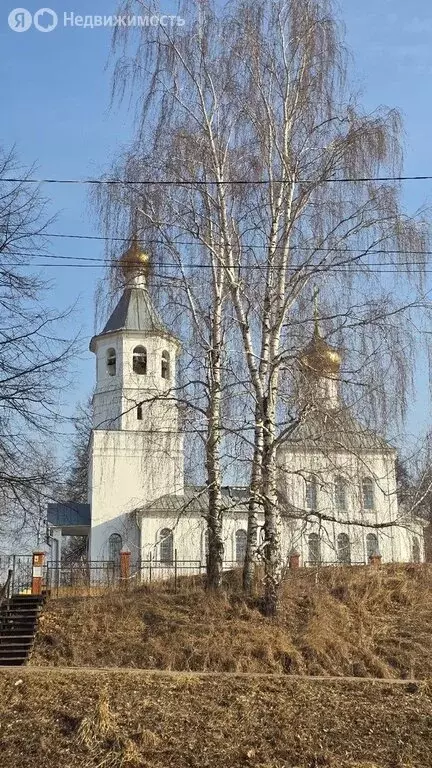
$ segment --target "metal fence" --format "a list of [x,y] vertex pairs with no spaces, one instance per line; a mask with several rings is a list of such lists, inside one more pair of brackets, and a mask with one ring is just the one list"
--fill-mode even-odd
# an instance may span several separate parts
[[10,586],[10,590],[11,594],[24,593],[31,591],[32,575],[32,555],[22,555],[18,554],[16,555],[0,556],[0,584],[3,584],[7,579],[9,571],[12,571]]
[[109,590],[120,586],[121,580],[120,568],[118,564],[112,561],[89,561],[80,563],[64,564],[53,562],[48,562],[45,567],[44,584],[44,591],[51,596],[88,594],[102,590]]
[[[150,553],[147,559],[133,561],[127,574],[121,572],[120,563],[112,561],[90,561],[66,564],[49,561],[44,565],[42,590],[52,596],[81,595],[96,594],[103,591],[142,585],[159,584],[162,589],[175,592],[179,589],[186,589],[195,583],[190,577],[204,578],[206,571],[206,562],[202,560],[187,560],[179,559],[175,550],[172,561],[154,559]],[[5,583],[11,570],[10,594],[24,594],[31,591],[32,579],[32,555],[13,555],[0,557],[0,586]],[[311,562],[304,562],[305,568],[290,570],[287,562],[284,571],[286,577],[289,572],[292,576],[304,574],[305,578],[328,567],[339,567],[366,566],[364,561],[352,561],[349,565],[341,562]],[[224,572],[240,570],[243,564],[236,561],[224,561],[223,566]]]
[[[56,596],[94,594],[106,590],[110,590],[118,588],[124,589],[135,586],[156,583],[168,591],[176,591],[181,587],[185,587],[191,583],[189,577],[195,576],[199,578],[206,574],[206,563],[200,560],[181,560],[174,552],[174,557],[170,562],[153,559],[150,555],[148,559],[131,562],[129,575],[122,574],[120,565],[112,561],[91,561],[64,565],[53,562],[48,562],[45,569],[44,588],[49,595]],[[240,568],[241,564],[231,561],[224,561],[223,568],[225,572]]]

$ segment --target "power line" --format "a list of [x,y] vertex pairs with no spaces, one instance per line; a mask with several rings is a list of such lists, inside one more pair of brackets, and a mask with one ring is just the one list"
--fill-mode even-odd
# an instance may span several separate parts
[[[291,245],[290,250],[322,252],[356,253],[361,252],[367,254],[375,254],[382,255],[387,254],[395,255],[399,254],[432,256],[432,251],[412,250],[404,249],[368,248],[367,246],[355,248],[348,248],[328,247],[300,245]],[[130,243],[131,237],[104,236],[61,233],[29,233],[28,237],[41,236],[49,238],[72,239],[102,241],[109,241]],[[172,246],[183,245],[191,246],[204,245],[200,241],[194,240],[172,240]],[[243,248],[258,249],[267,249],[268,245],[261,243],[241,243]],[[148,239],[142,238],[146,245],[169,245],[166,240],[158,239]],[[218,245],[222,247],[223,243]]]
[[[288,266],[261,264],[238,264],[234,266],[240,270],[253,270],[282,269],[295,272],[301,270],[326,271],[357,271],[362,272],[373,267],[387,267],[398,273],[401,267],[426,266],[426,261],[400,261],[396,263],[383,261],[367,262],[360,262],[357,258],[350,262],[341,262],[333,264],[301,264]],[[72,255],[68,256],[53,254],[38,254],[39,258],[72,262],[84,262],[84,264],[61,264],[57,266],[86,266],[86,262],[91,262],[90,266],[114,266],[118,268],[122,266],[120,260],[101,257],[84,257]],[[151,261],[151,267],[178,269],[179,267],[195,269],[213,269],[212,265],[205,263],[184,262],[181,264],[163,261]],[[401,254],[418,253],[424,255],[432,255],[432,252],[401,251],[392,252],[380,251],[370,251],[366,254],[397,253]],[[34,256],[32,252],[16,251],[9,251],[7,255],[30,257]],[[10,263],[7,266],[27,266],[36,265],[32,262]],[[352,263],[358,266],[353,268]],[[356,252],[353,248],[350,252]]]
[[[372,274],[410,274],[413,270],[409,268],[411,262],[406,262],[406,266],[399,268],[394,265],[387,265],[384,263],[378,263],[371,265],[364,265],[365,269],[340,265],[330,266],[314,266],[316,265],[284,268],[290,272],[296,272],[302,270],[309,270],[312,274],[337,272],[344,273],[348,271],[351,273]],[[96,259],[91,259],[92,263],[57,263],[25,262],[9,263],[7,267],[24,267],[41,268],[50,267],[52,268],[101,269],[107,266],[115,264],[120,267],[117,262],[109,262],[93,263]],[[252,265],[244,268],[248,271],[253,270],[267,270],[267,265]],[[193,264],[189,265],[184,265],[191,268],[212,269],[212,266],[208,264]],[[163,269],[168,268],[179,268],[174,264],[155,263],[152,265]],[[423,269],[420,274],[432,274],[432,269]],[[171,277],[168,275],[154,273],[154,276],[162,278]],[[387,266],[392,267],[387,269],[376,269],[377,266]],[[273,269],[280,269],[280,266],[274,264]],[[42,258],[51,258],[55,259],[56,257],[45,256]],[[65,259],[70,258],[68,257],[61,257]],[[75,257],[69,257],[74,260]],[[416,266],[415,262],[412,266]],[[421,266],[418,262],[417,266]]]
[[[48,178],[37,179],[31,178],[20,178],[7,177],[0,180],[7,183],[48,184],[93,185],[129,185],[176,186],[249,185],[284,184],[289,181],[285,179],[278,179],[274,180],[264,179],[212,180],[151,180],[147,179],[139,180],[105,179],[70,179]],[[353,177],[311,179],[294,179],[293,181],[298,184],[343,183],[390,182],[415,181],[423,181],[432,180],[432,175],[417,175],[411,176]]]
[[[290,251],[308,251],[329,253],[336,252],[340,254],[349,253],[362,253],[365,255],[413,255],[432,256],[432,251],[426,250],[395,249],[379,248],[364,246],[365,247],[349,248],[330,247],[299,245],[290,245]],[[41,236],[48,238],[72,239],[102,241],[114,241],[130,243],[131,237],[103,236],[66,233],[36,232],[34,233],[28,233],[27,237]],[[202,242],[195,240],[174,240],[170,242],[174,246],[180,245],[191,246],[203,246]],[[143,238],[143,247],[151,245],[169,245],[168,241],[161,239],[147,239]],[[242,248],[259,249],[267,249],[268,245],[261,243],[241,243]],[[221,247],[225,244],[216,244],[217,246]],[[58,257],[61,258],[74,258],[72,257]],[[73,257],[77,259],[82,257]]]

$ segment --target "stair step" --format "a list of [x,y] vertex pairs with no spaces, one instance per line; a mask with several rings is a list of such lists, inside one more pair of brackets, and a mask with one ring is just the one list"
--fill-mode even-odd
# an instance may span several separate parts
[[9,615],[11,614],[25,616],[23,617],[32,616],[37,616],[40,614],[40,610],[36,609],[23,609],[15,607],[11,607],[1,612],[1,615]]
[[19,634],[12,631],[8,630],[6,631],[0,632],[0,640],[5,639],[12,637],[17,640],[24,640],[22,641],[31,640],[34,638],[34,633],[23,633]]
[[13,649],[9,652],[2,649],[0,653],[0,665],[3,660],[12,659],[27,659],[28,655],[28,650],[21,650]]
[[22,666],[26,664],[32,648],[39,618],[44,601],[44,597],[27,594],[15,595],[6,603],[2,607],[0,611],[0,666]]
[[11,602],[22,605],[38,605],[44,602],[45,597],[39,596],[26,596],[22,597],[16,596],[12,596],[8,601]]
[[0,615],[0,621],[12,621],[16,622],[19,621],[25,623],[33,623],[38,620],[38,615],[27,615],[11,613]]
[[6,623],[7,622],[12,622],[16,623],[18,622],[30,624],[37,622],[38,616],[32,616],[17,614],[4,614],[0,616],[0,622]]
[[43,601],[44,599],[43,595],[34,595],[16,594],[12,596],[11,600],[30,601]]

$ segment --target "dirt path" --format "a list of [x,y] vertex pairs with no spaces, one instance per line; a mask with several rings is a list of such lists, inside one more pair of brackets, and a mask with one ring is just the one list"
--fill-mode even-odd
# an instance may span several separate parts
[[426,681],[412,678],[405,679],[344,676],[309,676],[246,672],[227,672],[185,671],[150,669],[127,667],[85,667],[35,666],[30,665],[21,667],[0,666],[0,672],[8,674],[28,675],[29,674],[42,675],[50,673],[75,674],[81,672],[88,674],[117,673],[138,676],[162,676],[176,678],[192,677],[217,678],[264,679],[275,680],[279,679],[312,683],[317,682],[336,683],[343,683],[347,682],[365,684],[369,683],[390,685],[406,685],[413,684],[420,685]]

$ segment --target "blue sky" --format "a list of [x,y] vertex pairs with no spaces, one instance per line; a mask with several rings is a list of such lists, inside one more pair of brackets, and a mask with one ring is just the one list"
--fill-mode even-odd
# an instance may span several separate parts
[[[109,110],[110,76],[105,69],[110,57],[111,28],[59,28],[46,34],[33,29],[19,34],[8,29],[8,13],[16,6],[9,0],[0,11],[0,100],[2,117],[0,141],[5,147],[14,144],[23,163],[37,162],[39,176],[73,178],[99,175],[131,136],[131,118],[127,110]],[[347,43],[354,57],[355,87],[362,92],[365,108],[371,109],[380,104],[398,107],[403,114],[406,134],[405,173],[410,174],[432,174],[432,143],[430,139],[432,116],[431,84],[432,70],[432,7],[429,0],[361,0],[342,0],[341,15],[346,27]],[[76,367],[76,387],[69,397],[71,405],[90,391],[93,384],[93,358],[85,349],[86,341],[94,331],[94,289],[102,270],[51,267],[43,272],[53,284],[57,308],[77,304],[69,326],[83,336],[83,353]],[[51,210],[58,215],[53,231],[72,234],[100,234],[90,207],[86,186],[51,185],[45,189],[51,200]],[[52,252],[60,255],[93,257],[103,256],[103,244],[93,241],[53,240]],[[429,396],[427,376],[421,360],[417,376],[420,401],[411,407],[409,431],[417,432],[429,410]],[[50,0],[50,6],[61,16],[65,10],[80,14],[109,14],[115,12],[115,3],[94,0],[91,4],[74,1],[60,7],[57,0]],[[407,182],[405,186],[405,205],[411,211],[432,201],[432,183]],[[42,6],[33,0],[24,5],[33,13]],[[169,12],[169,5],[162,0],[161,7]]]

